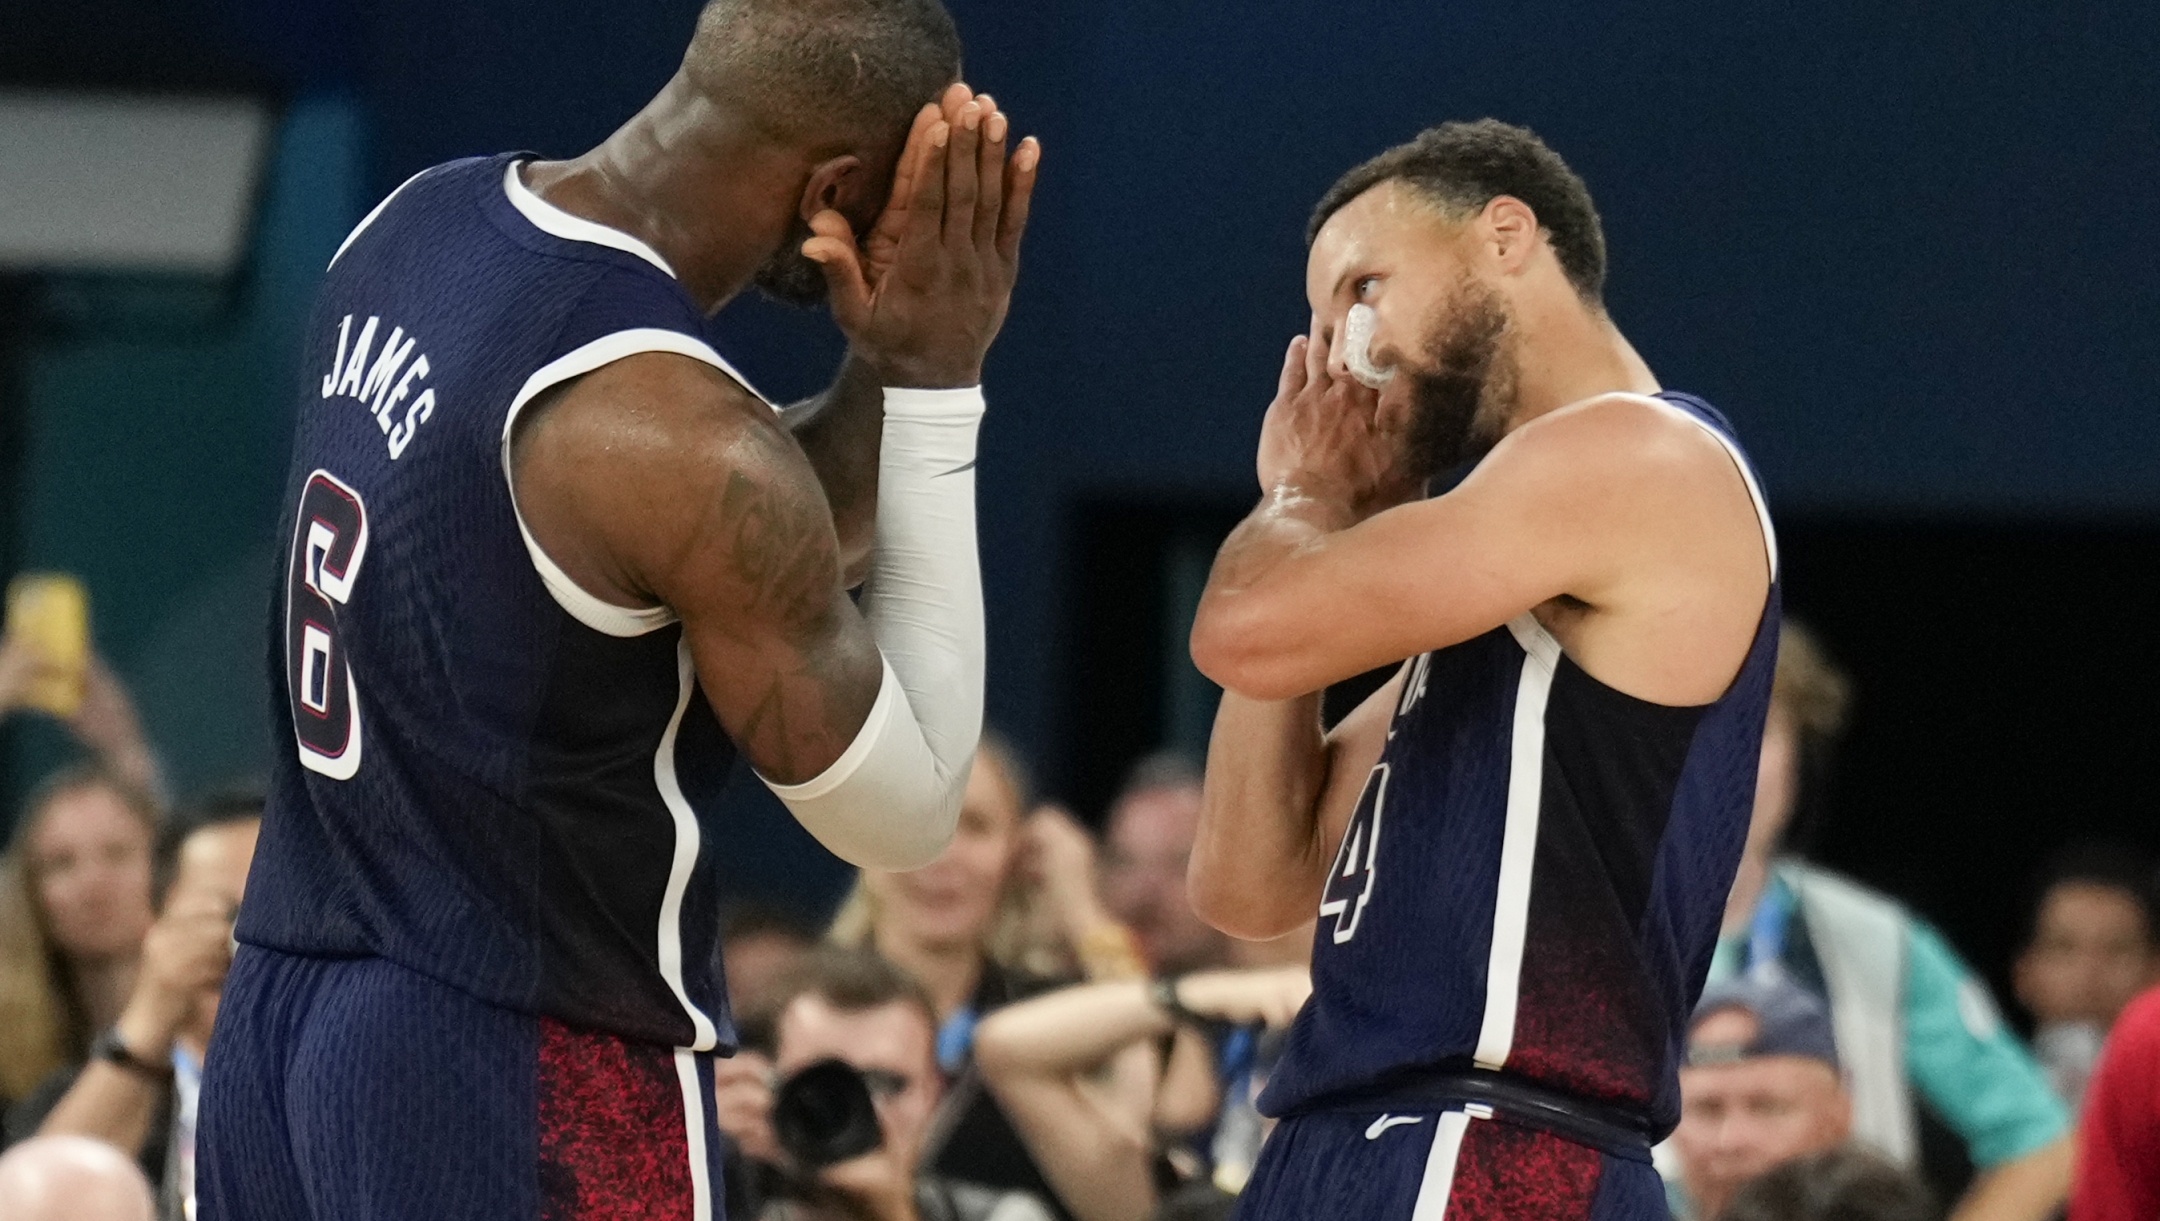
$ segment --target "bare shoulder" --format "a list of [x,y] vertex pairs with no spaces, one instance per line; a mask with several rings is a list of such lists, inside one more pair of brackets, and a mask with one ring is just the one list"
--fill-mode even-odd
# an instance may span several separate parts
[[557,465],[604,472],[629,464],[641,470],[693,476],[738,446],[784,441],[786,435],[775,412],[723,371],[694,358],[666,352],[648,352],[617,360],[541,396],[521,413],[513,443],[520,480]]
[[1494,450],[1494,458],[1572,471],[1575,476],[1611,479],[1626,483],[1667,481],[1677,475],[1706,476],[1722,483],[1736,474],[1731,453],[1707,428],[1680,409],[1641,394],[1613,393],[1592,397],[1549,412],[1514,431]]
[[643,353],[611,363],[537,400],[522,413],[512,440],[512,468],[521,514],[548,554],[589,592],[647,603],[665,601],[671,576],[743,531],[718,536],[723,512],[739,526],[752,516],[803,545],[832,530],[814,472],[772,408],[718,368],[674,353]]

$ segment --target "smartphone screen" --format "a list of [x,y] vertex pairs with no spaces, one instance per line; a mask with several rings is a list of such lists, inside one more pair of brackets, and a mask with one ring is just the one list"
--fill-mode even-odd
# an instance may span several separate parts
[[81,581],[72,575],[59,573],[25,573],[8,586],[6,635],[21,641],[42,663],[25,695],[25,703],[62,719],[72,717],[81,708],[90,650],[88,594]]

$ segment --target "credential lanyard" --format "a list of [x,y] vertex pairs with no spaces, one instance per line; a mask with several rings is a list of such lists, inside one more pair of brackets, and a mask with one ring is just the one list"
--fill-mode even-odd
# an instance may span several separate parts
[[1759,903],[1751,921],[1746,969],[1750,973],[1764,970],[1779,962],[1784,951],[1792,910],[1792,900],[1783,887],[1772,885]]

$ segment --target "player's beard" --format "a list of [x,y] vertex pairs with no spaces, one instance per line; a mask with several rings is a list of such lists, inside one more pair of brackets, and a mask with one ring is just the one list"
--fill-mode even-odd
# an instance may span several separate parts
[[814,308],[828,300],[828,285],[820,265],[802,253],[802,247],[815,233],[798,215],[780,247],[754,274],[753,283],[766,295],[784,303],[801,308]]
[[1498,292],[1465,272],[1452,298],[1445,302],[1425,344],[1426,367],[1402,366],[1411,396],[1411,415],[1405,441],[1405,456],[1412,469],[1429,478],[1481,457],[1501,440],[1516,397],[1515,367],[1505,341],[1510,318]]

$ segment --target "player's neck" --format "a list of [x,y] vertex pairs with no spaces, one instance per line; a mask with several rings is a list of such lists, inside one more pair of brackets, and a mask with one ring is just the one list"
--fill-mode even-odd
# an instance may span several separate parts
[[1607,315],[1570,294],[1541,303],[1515,302],[1512,320],[1517,408],[1511,428],[1568,405],[1601,395],[1619,392],[1649,394],[1661,389],[1656,377]]
[[664,258],[695,301],[709,313],[745,288],[764,258],[753,235],[773,227],[767,191],[753,189],[773,171],[774,146],[748,124],[717,113],[678,77],[654,101],[596,148],[572,161],[528,166],[527,185],[556,207],[637,238]]

